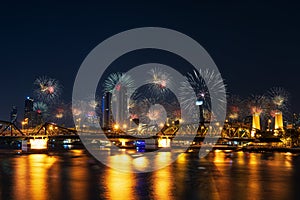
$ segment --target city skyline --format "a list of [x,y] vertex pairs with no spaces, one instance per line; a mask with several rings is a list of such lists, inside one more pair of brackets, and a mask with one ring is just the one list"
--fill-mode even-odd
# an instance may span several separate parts
[[300,3],[277,1],[178,1],[69,1],[32,1],[2,2],[0,6],[0,75],[1,94],[0,106],[0,199],[216,199],[300,199],[300,192],[296,189],[300,182],[300,94],[299,89]]
[[[237,94],[244,97],[254,93],[261,93],[274,86],[281,86],[291,93],[291,111],[300,113],[300,107],[297,103],[300,98],[296,84],[297,76],[296,70],[300,62],[297,58],[297,52],[299,27],[297,25],[297,5],[293,6],[282,5],[277,2],[269,3],[257,3],[242,4],[234,2],[228,4],[200,3],[193,3],[181,4],[175,1],[173,6],[169,3],[144,5],[140,4],[98,4],[93,6],[76,3],[71,4],[63,3],[59,6],[42,4],[37,8],[30,8],[25,4],[20,3],[14,9],[10,3],[3,5],[1,15],[4,19],[1,43],[4,45],[0,52],[3,56],[0,63],[3,67],[2,71],[4,75],[0,83],[7,86],[3,88],[4,97],[1,101],[0,110],[0,119],[8,119],[12,104],[22,110],[24,98],[31,95],[34,80],[40,76],[46,75],[58,79],[64,85],[62,99],[66,102],[70,102],[74,80],[77,72],[85,56],[99,43],[111,35],[130,28],[145,26],[160,26],[177,30],[189,35],[203,45],[215,61],[228,86],[227,89],[230,94]],[[118,68],[132,64],[153,61],[153,55],[140,53],[136,56],[131,55],[111,68]],[[168,63],[172,66],[177,65],[171,60],[173,56],[163,55],[154,59]],[[113,8],[121,17],[115,17],[103,7]],[[80,17],[74,14],[83,7],[85,9]],[[141,20],[130,21],[140,15],[148,20]],[[153,16],[152,9],[159,11]],[[180,70],[180,65],[174,67]],[[93,18],[88,14],[93,13]],[[28,11],[32,15],[26,15]],[[100,25],[96,21],[100,19]],[[168,14],[174,18],[169,18]],[[68,28],[63,26],[68,24]],[[10,77],[14,77],[13,81]]]
[[[140,124],[155,125],[155,120],[159,122],[156,126],[160,126],[161,123],[169,123],[172,121],[181,120],[190,123],[197,121],[200,117],[193,117],[185,118],[181,115],[187,110],[191,116],[197,115],[194,109],[194,104],[200,105],[203,110],[199,113],[205,114],[201,117],[205,122],[214,121],[212,117],[211,102],[209,91],[200,74],[195,76],[189,74],[185,77],[190,83],[186,81],[179,83],[182,85],[180,97],[180,104],[172,91],[166,85],[172,85],[171,76],[165,72],[155,68],[149,69],[150,75],[150,82],[135,90],[135,83],[129,75],[120,73],[111,73],[105,80],[100,92],[97,92],[98,97],[96,99],[92,96],[79,101],[74,101],[73,109],[70,103],[65,104],[55,99],[60,99],[59,95],[53,96],[55,89],[62,86],[53,84],[59,81],[45,76],[42,77],[42,85],[40,82],[41,78],[38,78],[38,88],[33,91],[37,93],[37,99],[28,96],[25,100],[24,105],[24,115],[21,115],[18,120],[18,112],[15,106],[13,106],[10,114],[11,122],[22,128],[27,127],[34,127],[46,123],[56,123],[68,127],[74,127],[73,122],[73,117],[77,119],[88,119],[87,125],[99,124],[104,130],[113,129],[113,125],[122,126],[129,126],[129,120],[138,120]],[[241,122],[246,123],[248,117],[253,116],[258,116],[256,124],[259,124],[257,129],[262,130],[270,129],[270,121],[273,125],[276,121],[276,116],[281,113],[281,129],[286,128],[290,125],[297,129],[299,125],[299,115],[292,113],[289,109],[289,93],[282,88],[274,87],[262,94],[253,94],[244,99],[236,95],[227,95],[227,107],[226,120],[232,122]],[[216,84],[217,77],[211,76],[215,73],[212,71],[203,72],[199,71],[204,76],[211,77],[210,81]],[[193,99],[194,88],[200,92],[202,104],[199,104],[200,99]],[[134,92],[130,97],[128,91]],[[43,99],[38,99],[41,95]],[[275,126],[274,130],[279,128]]]

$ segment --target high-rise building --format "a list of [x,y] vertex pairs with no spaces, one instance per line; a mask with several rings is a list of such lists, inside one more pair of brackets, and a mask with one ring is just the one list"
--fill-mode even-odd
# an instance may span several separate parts
[[260,121],[260,114],[256,113],[253,114],[252,123],[252,129],[259,130],[261,130]]
[[121,125],[126,124],[126,122],[128,118],[128,102],[127,91],[125,87],[121,87],[123,88],[118,88],[114,91],[113,96],[113,106],[112,108],[113,112],[113,116],[116,124]]
[[34,101],[33,98],[29,97],[28,96],[25,100],[25,111],[24,109],[25,113],[25,114],[29,112],[33,111],[33,105]]
[[33,98],[29,97],[28,96],[25,100],[24,115],[24,121],[28,122],[26,123],[27,127],[31,127],[35,126],[35,123],[34,122],[36,117],[36,113],[33,110],[33,105],[34,101]]
[[24,119],[29,118],[27,119],[31,118],[31,117],[33,110],[33,105],[34,101],[33,98],[29,97],[28,96],[25,100],[24,115]]
[[276,112],[275,115],[275,130],[283,130],[283,121],[282,112]]
[[101,124],[103,129],[107,129],[106,130],[111,128],[111,122],[112,118],[111,113],[111,104],[112,94],[109,92],[107,92],[103,95],[102,100],[101,110],[102,112],[102,119],[101,117],[102,124]]
[[17,111],[18,113],[17,108],[14,104],[12,107],[12,109],[10,113],[10,119],[11,123],[14,123],[15,124],[17,120]]

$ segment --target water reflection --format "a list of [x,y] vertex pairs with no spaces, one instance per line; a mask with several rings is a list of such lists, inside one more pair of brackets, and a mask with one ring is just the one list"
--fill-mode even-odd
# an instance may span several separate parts
[[[154,199],[161,199],[163,200],[168,199],[172,199],[170,198],[172,194],[169,192],[172,188],[174,184],[174,176],[172,172],[172,168],[166,167],[162,169],[154,172],[152,181],[154,186]],[[155,165],[158,165],[162,162],[169,163],[171,160],[171,153],[169,152],[164,152],[157,157],[156,158],[155,162],[154,160]]]
[[280,153],[242,153],[244,152],[234,153],[232,157],[227,157],[225,153],[221,151],[222,152],[215,152],[213,159],[214,164],[217,170],[221,175],[221,177],[215,177],[219,190],[222,191],[222,198],[226,199],[230,199],[234,198],[239,199],[292,199],[293,192],[291,188],[294,188],[290,184],[294,167],[292,165],[293,160],[288,153],[287,155]]
[[83,153],[79,150],[74,150],[73,155],[76,158],[72,164],[69,168],[69,178],[70,176],[69,186],[72,191],[71,193],[70,191],[70,199],[88,199],[89,196],[87,192],[88,190],[88,182],[87,178],[89,177],[88,170],[88,163],[84,157],[81,157],[81,153]]
[[[109,167],[105,174],[105,182],[107,185],[107,193],[106,197],[110,199],[135,199],[135,195],[133,191],[134,191],[135,181],[134,177],[132,173],[121,172],[113,169]],[[113,156],[109,158],[111,158],[110,163],[114,165],[120,165],[124,171],[128,171],[131,167],[130,157],[128,155],[124,154],[123,155]]]
[[13,193],[18,194],[18,198],[31,199],[37,199],[41,200],[46,199],[47,189],[47,180],[48,170],[54,163],[57,160],[44,154],[32,154],[27,157],[23,157],[15,158],[14,161],[16,166],[15,171],[14,182],[16,186]]
[[[0,191],[1,199],[74,199],[200,199],[293,199],[297,194],[297,186],[300,182],[299,170],[300,166],[300,157],[292,154],[276,153],[252,153],[234,152],[230,154],[222,151],[210,153],[208,157],[200,159],[196,155],[188,153],[181,154],[176,162],[171,165],[154,172],[137,174],[120,172],[99,163],[82,151],[71,151],[65,154],[55,155],[37,154],[17,156],[0,156]],[[109,162],[121,165],[125,171],[135,167],[142,170],[150,164],[157,165],[172,160],[170,152],[163,152],[152,160],[147,160],[143,157],[129,158],[126,153],[111,157]]]

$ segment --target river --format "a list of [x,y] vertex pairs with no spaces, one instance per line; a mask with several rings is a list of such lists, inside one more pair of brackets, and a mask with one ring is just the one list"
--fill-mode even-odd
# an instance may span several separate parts
[[93,199],[215,199],[300,199],[300,156],[287,153],[252,153],[236,152],[232,154],[227,154],[221,151],[213,151],[205,158],[199,159],[196,153],[187,153],[181,154],[176,162],[162,169],[149,173],[121,173],[97,162],[82,150],[70,150],[68,153],[56,154],[0,155],[0,198],[21,200],[76,199],[80,200]]

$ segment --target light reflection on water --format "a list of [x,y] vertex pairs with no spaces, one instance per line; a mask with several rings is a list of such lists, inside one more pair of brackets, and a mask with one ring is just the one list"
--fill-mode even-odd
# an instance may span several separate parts
[[[172,179],[174,182],[174,178],[173,178],[175,174],[172,173],[172,168],[164,168],[160,170],[154,172],[153,177],[152,183],[154,186],[154,199],[162,200],[169,199],[170,199],[171,194],[168,191],[173,187],[172,184]],[[162,162],[169,163],[171,159],[171,153],[169,152],[163,152],[160,157],[156,157],[156,159],[154,162],[156,166],[160,166],[159,165],[158,163]]]
[[[107,194],[106,196],[110,199],[134,199],[136,195],[134,191],[135,181],[133,174],[121,172],[110,168],[106,168],[106,172],[104,177],[102,177],[106,179],[103,183],[107,185]],[[114,164],[118,164],[122,166],[124,170],[130,168],[131,163],[127,162],[129,161],[129,156],[125,154],[121,154],[123,155],[116,156],[112,156],[110,162]]]
[[[155,172],[135,174],[120,172],[100,164],[90,157],[83,150],[75,150],[59,155],[36,154],[16,156],[0,156],[0,199],[36,199],[40,200],[55,199],[169,199],[285,199],[296,199],[300,196],[297,191],[300,180],[300,156],[284,153],[245,153],[241,152],[231,153],[218,152],[210,153],[207,158],[200,159],[194,153],[181,154],[176,162],[169,166]],[[136,167],[142,170],[150,164],[158,165],[172,160],[170,152],[163,152],[153,160],[146,160],[142,157],[137,157],[132,163],[126,154],[111,157],[109,162],[121,165],[125,169]]]
[[[290,154],[276,153],[246,153],[240,152],[228,157],[224,152],[219,152],[214,154],[213,160],[215,167],[221,175],[221,178],[216,178],[216,183],[222,190],[222,198],[227,199],[297,199],[294,195],[298,195],[294,189],[293,180],[300,184],[299,169],[299,156],[294,156]],[[298,171],[298,177],[293,175]]]

